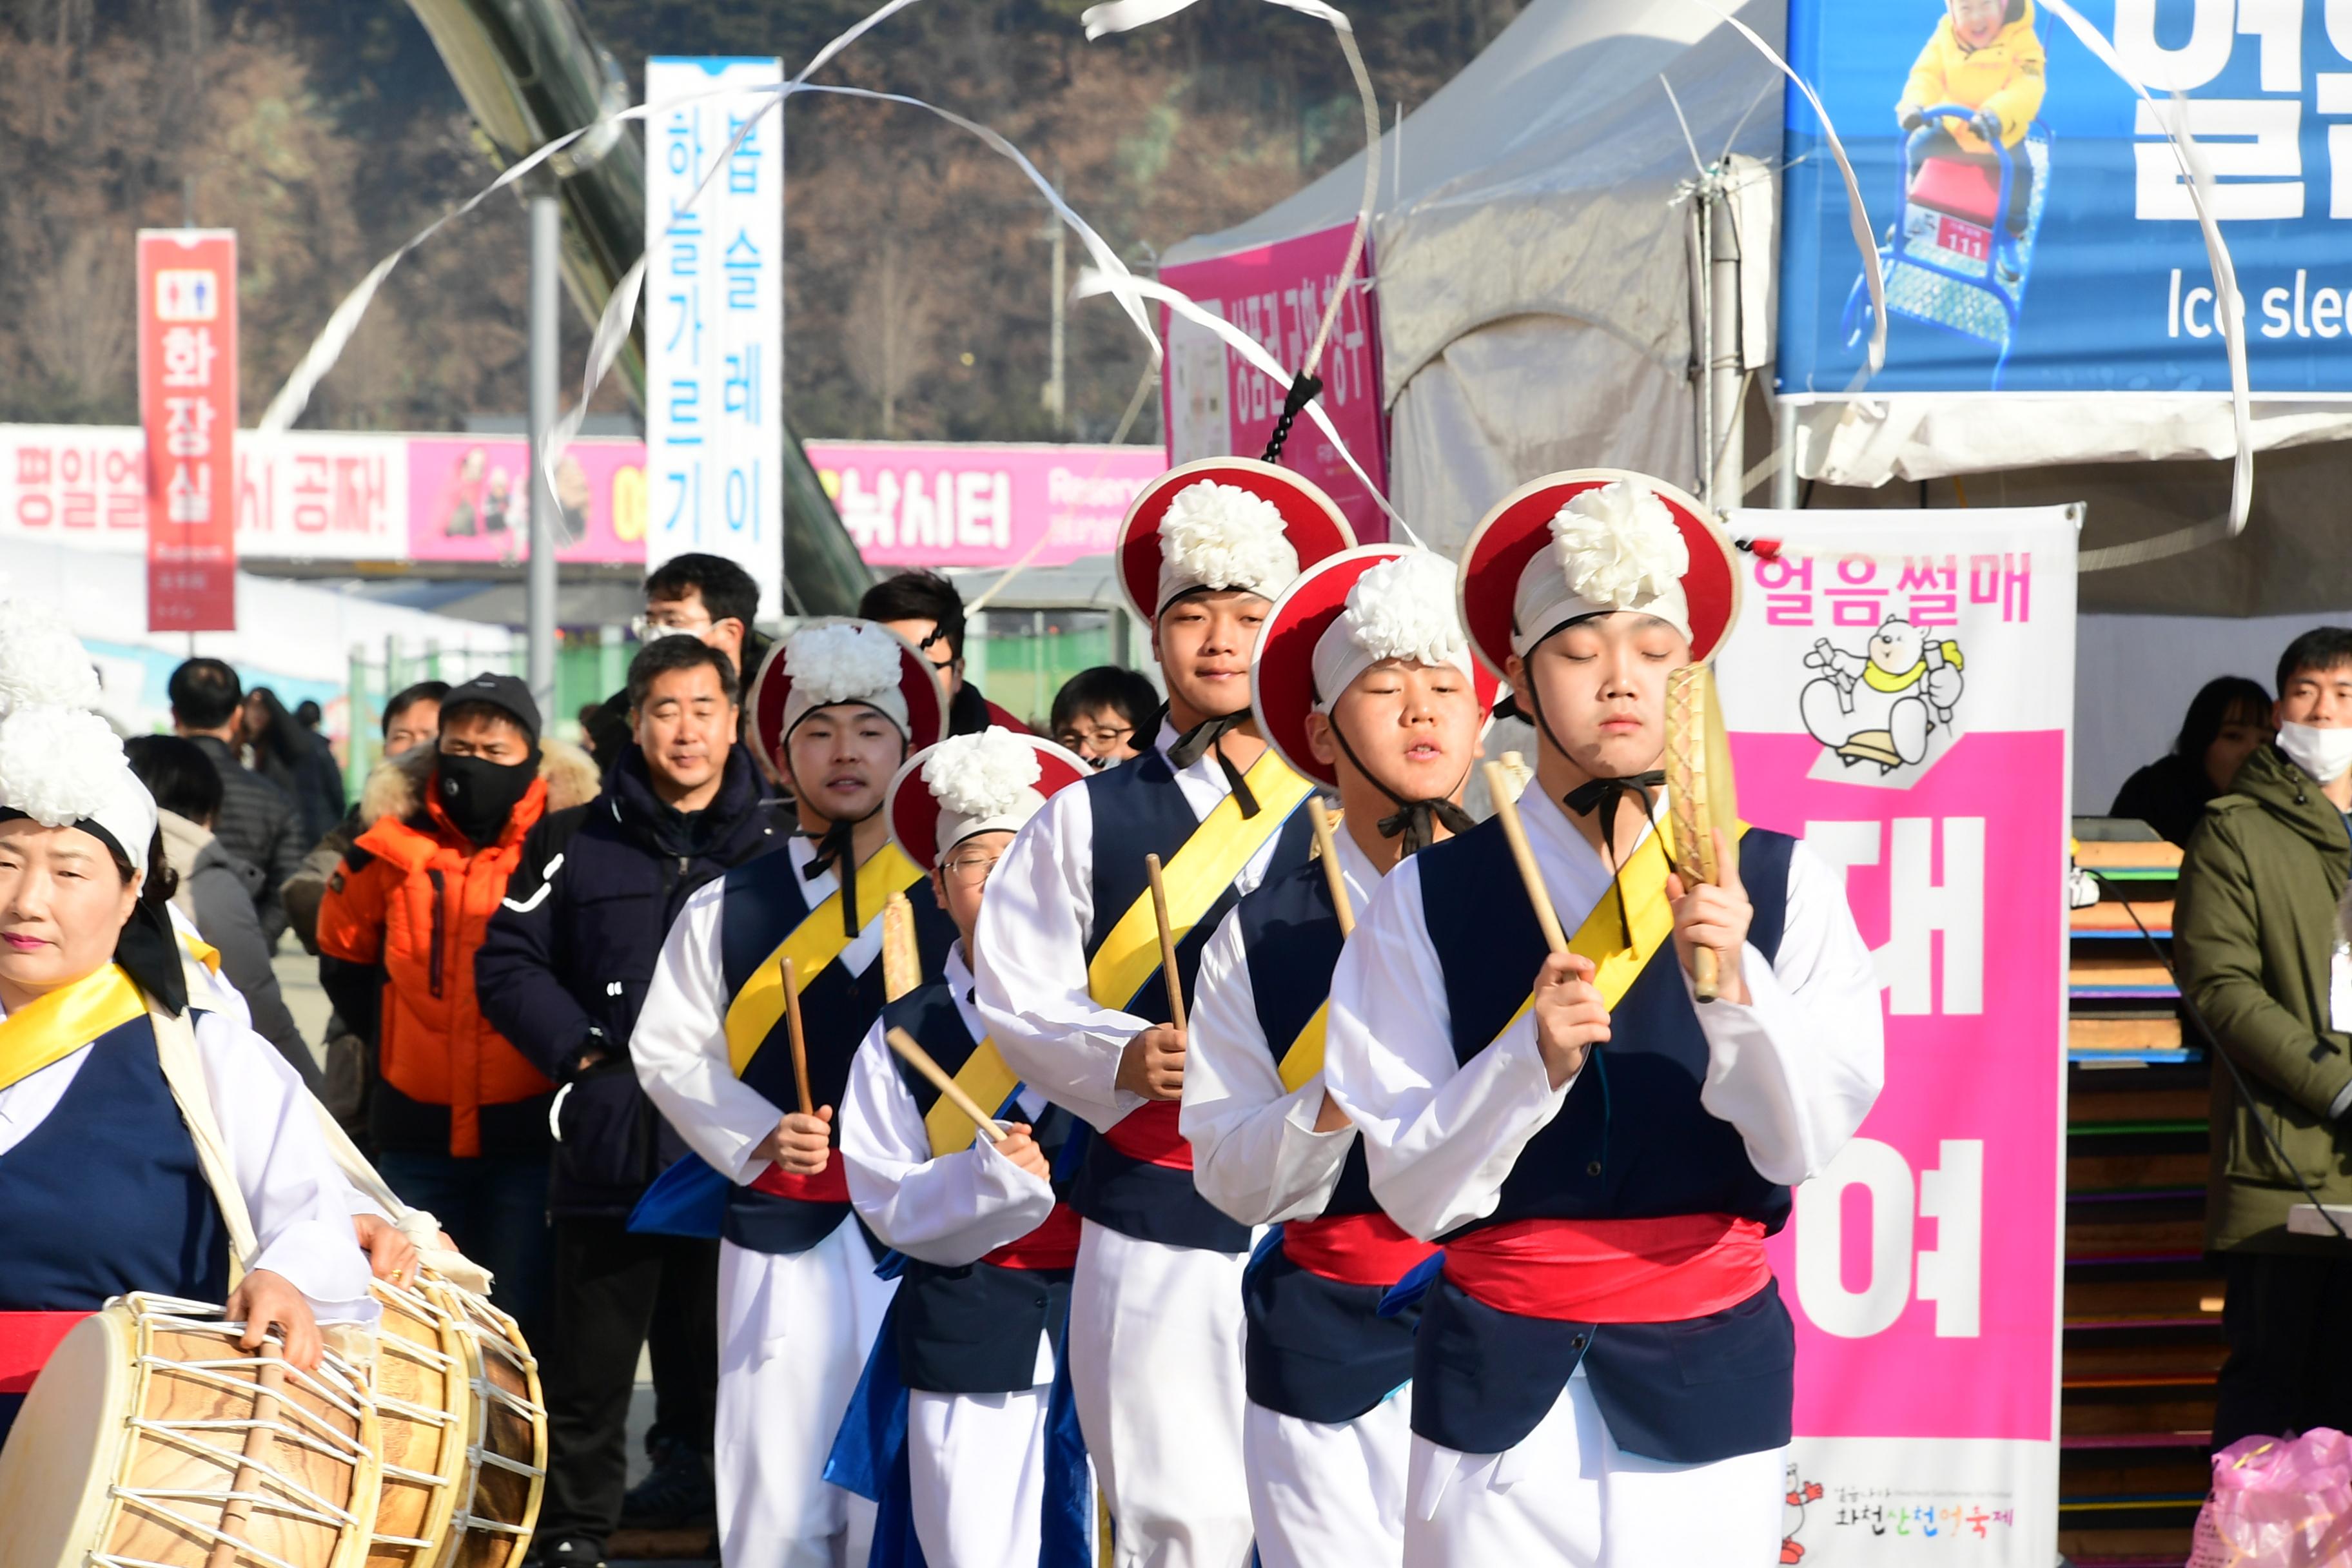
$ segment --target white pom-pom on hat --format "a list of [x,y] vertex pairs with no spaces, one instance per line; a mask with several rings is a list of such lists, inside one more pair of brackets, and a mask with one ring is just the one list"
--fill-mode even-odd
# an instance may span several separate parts
[[782,668],[791,684],[781,730],[785,736],[814,709],[851,701],[872,707],[892,719],[904,735],[911,730],[906,700],[901,689],[901,642],[886,630],[865,622],[843,621],[806,627],[793,634],[785,646]]
[[34,705],[92,710],[100,702],[100,687],[91,660],[61,616],[51,605],[16,598],[0,603],[0,715]]
[[1431,666],[1448,664],[1471,673],[1470,647],[1454,603],[1455,570],[1451,563],[1431,552],[1416,548],[1367,569],[1349,591],[1343,611],[1319,637],[1311,658],[1318,708],[1324,711],[1353,680],[1382,660],[1398,659]]
[[1514,603],[1514,647],[1522,657],[1563,623],[1586,616],[1615,612],[1639,612],[1668,622],[1687,637],[1692,628],[1682,578],[1690,569],[1689,547],[1666,504],[1645,488],[1622,479],[1578,492],[1550,519],[1551,548],[1533,555],[1521,574]]
[[1045,797],[1038,786],[1044,769],[1034,744],[1003,727],[992,727],[982,732],[943,739],[926,757],[919,776],[940,808],[936,832],[937,855],[942,859],[959,843],[981,832],[1018,830],[1043,806]]
[[1171,500],[1158,527],[1161,555],[1157,603],[1160,610],[1181,594],[1203,589],[1243,589],[1272,598],[1298,574],[1298,558],[1276,504],[1241,488],[1204,479],[1178,491]]
[[18,812],[47,826],[58,827],[90,822],[101,827],[136,868],[143,868],[156,821],[152,799],[130,769],[120,740],[102,717],[89,710],[52,705],[18,708],[0,721],[0,806]]

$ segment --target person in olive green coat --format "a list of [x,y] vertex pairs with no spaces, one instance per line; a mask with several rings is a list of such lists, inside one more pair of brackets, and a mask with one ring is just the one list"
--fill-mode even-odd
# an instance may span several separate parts
[[2208,1023],[2230,1062],[2215,1064],[2207,1243],[2223,1265],[2228,1359],[2220,1374],[2213,1445],[2218,1448],[2243,1436],[2352,1426],[2352,1240],[2289,1233],[2288,1211],[2299,1204],[2352,1205],[2352,1006],[2332,1003],[2332,992],[2352,988],[2352,960],[2342,960],[2342,907],[2352,860],[2352,629],[2323,627],[2298,637],[2280,661],[2277,741],[2254,752],[2190,837],[2180,879],[2173,942],[2183,994]]

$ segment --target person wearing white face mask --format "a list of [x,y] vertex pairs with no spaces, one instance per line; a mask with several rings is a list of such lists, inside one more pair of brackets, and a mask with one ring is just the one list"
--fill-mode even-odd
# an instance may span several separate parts
[[2352,1239],[2291,1233],[2287,1216],[2296,1205],[2352,1204],[2352,961],[2341,914],[2352,855],[2352,628],[2321,627],[2297,637],[2279,661],[2276,743],[2258,749],[2238,772],[2230,793],[2215,799],[2186,848],[2176,910],[2175,950],[2183,994],[2207,1023],[2226,1058],[2214,1088],[2215,1160],[2208,1205],[2207,1246],[2222,1258],[2229,1357],[2220,1374],[2213,1438],[2216,1449],[2250,1434],[2279,1434],[2352,1422],[2352,1342],[2341,1333],[2342,1311],[2352,1300]]

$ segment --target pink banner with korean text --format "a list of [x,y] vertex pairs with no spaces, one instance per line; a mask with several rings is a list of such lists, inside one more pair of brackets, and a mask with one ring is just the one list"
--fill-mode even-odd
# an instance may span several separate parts
[[[529,530],[529,447],[521,438],[481,437],[407,437],[408,556],[413,561],[514,564],[526,555]],[[582,438],[566,448],[553,476],[559,509],[557,556],[562,563],[634,563],[644,562],[646,521],[645,445],[634,440]]]
[[[1343,225],[1229,255],[1166,267],[1160,279],[1258,340],[1286,366],[1296,371],[1310,348],[1344,264],[1353,225]],[[1288,387],[1246,364],[1205,329],[1163,314],[1163,334],[1168,349],[1164,398],[1171,466],[1207,457],[1261,455],[1283,407]],[[1380,343],[1369,245],[1359,279],[1345,299],[1318,371],[1326,384],[1320,400],[1359,466],[1384,493],[1388,483],[1386,422],[1381,398]],[[1387,518],[1321,430],[1302,416],[1293,426],[1281,463],[1321,486],[1342,509],[1360,542],[1379,542],[1388,538]]]
[[1885,1088],[1856,1138],[1796,1194],[1793,1220],[1771,1243],[1774,1268],[1797,1324],[1796,1439],[1789,1454],[1783,1561],[1813,1567],[1906,1563],[1932,1547],[1934,1561],[2042,1568],[2055,1558],[2065,1057],[2065,910],[2077,522],[2072,509],[1734,514],[1733,533],[1774,544],[1745,557],[1742,613],[1717,662],[1745,820],[1796,835],[1839,876],[1885,992]]
[[808,441],[804,448],[866,564],[876,567],[1056,565],[1111,550],[1118,523],[1139,489],[1167,467],[1157,447]]

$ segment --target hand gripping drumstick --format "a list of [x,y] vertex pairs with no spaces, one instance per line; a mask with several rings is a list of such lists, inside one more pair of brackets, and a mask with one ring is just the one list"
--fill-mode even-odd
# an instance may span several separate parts
[[814,1115],[814,1111],[808,1078],[807,1059],[799,994],[793,962],[789,956],[781,960],[782,980],[785,994],[788,1037],[800,1114]]
[[1004,1129],[987,1114],[954,1079],[903,1028],[892,1027],[886,1032],[886,1041],[894,1051],[929,1081],[950,1103],[972,1121],[982,1135],[991,1143],[1002,1142],[1006,1135]]
[[1337,853],[1331,816],[1322,798],[1316,795],[1309,798],[1308,806],[1319,858],[1322,863],[1343,940],[1352,933],[1355,922],[1351,903]]
[[1485,777],[1505,834],[1549,952],[1556,954],[1568,952],[1569,944],[1529,847],[1507,780],[1499,763],[1491,761],[1483,764]]
[[1180,1031],[1185,1030],[1186,1021],[1181,979],[1178,965],[1175,939],[1171,930],[1160,857],[1155,854],[1146,856],[1146,865],[1161,954],[1161,967],[1169,995],[1171,1026]]

